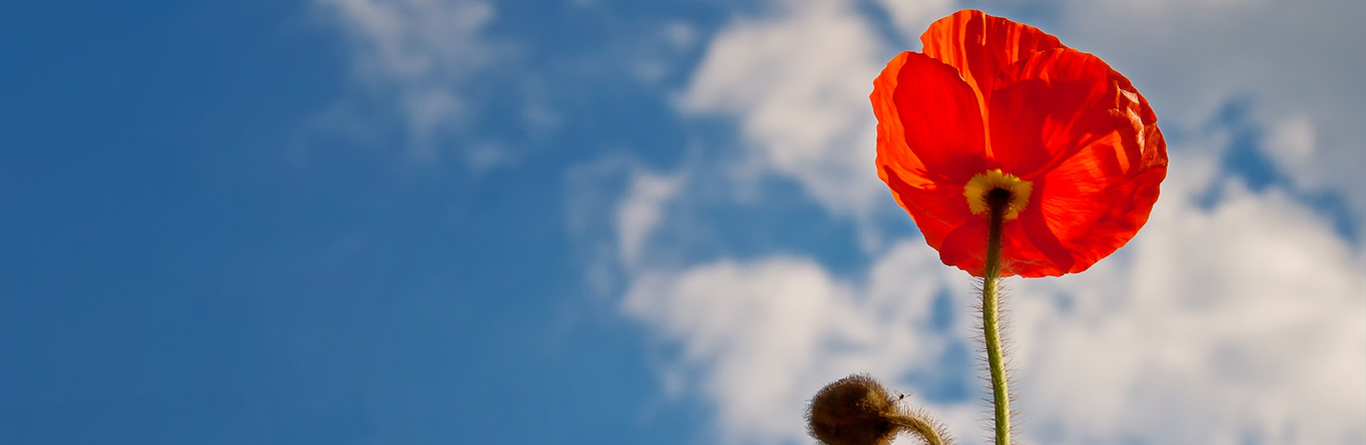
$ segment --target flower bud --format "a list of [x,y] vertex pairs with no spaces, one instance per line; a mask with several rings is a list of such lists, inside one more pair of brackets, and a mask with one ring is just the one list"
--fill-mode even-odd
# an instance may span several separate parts
[[826,386],[816,394],[809,405],[808,416],[809,431],[812,437],[828,445],[884,445],[890,443],[899,428],[891,422],[891,417],[897,414],[898,408],[884,387],[874,378],[861,374],[854,374]]
[[826,445],[889,445],[895,436],[902,431],[909,431],[927,444],[940,445],[946,443],[947,436],[942,433],[942,428],[922,413],[908,413],[876,379],[864,374],[854,374],[823,387],[812,399],[807,412],[808,429],[811,436]]

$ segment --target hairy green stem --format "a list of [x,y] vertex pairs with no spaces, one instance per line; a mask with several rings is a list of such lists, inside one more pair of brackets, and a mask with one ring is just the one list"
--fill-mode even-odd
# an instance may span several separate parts
[[1010,412],[1008,391],[1003,360],[998,309],[1002,226],[1009,197],[1008,193],[1001,197],[997,189],[989,193],[990,215],[989,231],[984,272],[982,309],[984,336],[993,395],[995,431],[995,445],[1010,445]]

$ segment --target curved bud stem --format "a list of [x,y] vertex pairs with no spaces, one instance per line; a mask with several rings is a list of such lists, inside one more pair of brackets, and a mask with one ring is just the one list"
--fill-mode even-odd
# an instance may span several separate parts
[[1010,445],[1010,414],[1009,399],[1003,359],[999,321],[998,307],[1002,227],[1010,196],[1008,192],[1002,194],[998,188],[989,193],[990,216],[989,231],[984,272],[982,310],[984,337],[992,386],[996,445]]
[[899,426],[908,430],[919,437],[928,445],[947,445],[947,437],[942,437],[937,428],[927,420],[923,420],[913,415],[901,415],[899,416],[892,416],[887,419],[895,425]]

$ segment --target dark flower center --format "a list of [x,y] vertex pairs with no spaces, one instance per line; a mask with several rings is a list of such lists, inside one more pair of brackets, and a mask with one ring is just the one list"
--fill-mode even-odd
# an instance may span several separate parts
[[964,185],[963,193],[971,213],[978,215],[987,215],[989,210],[1001,211],[1005,221],[1014,220],[1019,216],[1019,212],[1027,206],[1032,190],[1032,182],[1021,179],[1011,174],[1004,173],[999,169],[994,169],[974,176]]
[[997,187],[990,190],[987,194],[987,199],[988,205],[992,208],[1004,208],[1011,200],[1012,196],[1012,192],[1005,188]]

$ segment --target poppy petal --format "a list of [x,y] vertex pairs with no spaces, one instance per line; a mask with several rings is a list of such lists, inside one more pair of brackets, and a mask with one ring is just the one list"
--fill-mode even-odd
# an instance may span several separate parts
[[879,175],[888,185],[897,203],[910,214],[926,240],[927,244],[938,250],[948,234],[970,220],[978,219],[969,212],[962,195],[962,187],[944,186],[915,187],[904,181],[896,169],[885,165]]
[[956,228],[946,236],[942,245],[937,248],[940,254],[940,259],[945,265],[956,266],[974,276],[984,276],[984,261],[987,242],[988,222],[985,218],[971,218]]
[[1095,56],[1068,49],[1058,49],[1040,53],[1003,73],[992,96],[990,113],[1012,117],[993,121],[991,129],[994,159],[1005,169],[1034,182],[1033,197],[1019,220],[1038,257],[1049,259],[1047,264],[1019,268],[1014,272],[1027,276],[1050,276],[1080,272],[1124,245],[1147,219],[1157,195],[1157,186],[1165,176],[1165,144],[1150,107],[1126,79]]
[[[1159,184],[1166,176],[1167,160],[1165,140],[1155,124],[1143,128],[1143,137],[1103,141],[1088,146],[1052,170],[1041,180],[1039,212],[1043,225],[1025,226],[1031,240],[1056,239],[1059,245],[1072,256],[1072,264],[1057,264],[1059,270],[1048,275],[1081,272],[1126,244],[1146,222],[1159,194]],[[1122,164],[1121,156],[1137,159],[1122,171],[1097,174],[1108,169],[1097,166]],[[1134,149],[1119,148],[1132,144]]]
[[1119,81],[1124,78],[1097,57],[1068,48],[1060,48],[1036,54],[1024,62],[1011,67],[1000,75],[990,101],[989,114],[1001,117],[990,122],[991,155],[1002,169],[1027,180],[1033,180],[1088,145],[1106,140],[1132,139],[1143,125],[1141,113],[1131,112],[1137,92],[1121,90]]
[[963,10],[934,22],[921,36],[924,54],[958,69],[967,83],[978,93],[980,101],[985,104],[988,93],[993,90],[991,83],[996,79],[997,74],[1014,64],[1029,57],[1038,52],[1064,47],[1057,38],[1031,26],[1014,22],[1004,18],[991,16],[977,10]]
[[962,183],[985,168],[984,125],[971,89],[964,83],[953,68],[918,53],[904,52],[891,61],[874,83],[874,91],[870,96],[878,122],[878,166],[889,165],[904,172],[902,179],[916,187],[939,183]]
[[937,247],[948,233],[971,215],[962,193],[967,180],[985,169],[984,128],[973,92],[951,67],[918,53],[903,52],[891,61],[874,83],[874,91],[870,96],[878,123],[877,165],[879,177],[887,183],[899,204],[910,213],[931,246]]

